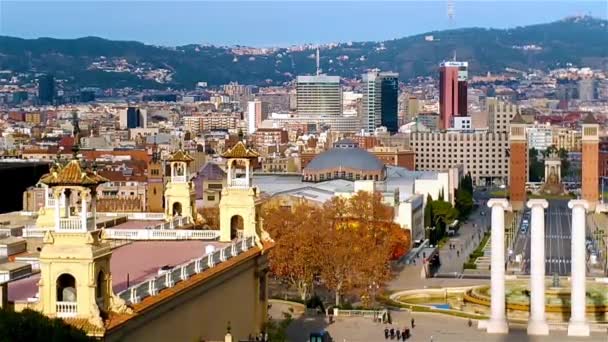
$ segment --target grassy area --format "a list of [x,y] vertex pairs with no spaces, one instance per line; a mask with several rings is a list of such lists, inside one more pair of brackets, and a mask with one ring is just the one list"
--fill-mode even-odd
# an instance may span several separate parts
[[507,197],[507,191],[505,190],[496,190],[491,192],[490,191],[490,196],[493,197]]
[[558,200],[563,200],[576,198],[577,197],[573,194],[568,193],[568,194],[563,195],[559,195],[539,194],[540,195],[534,194],[528,194],[529,199],[537,199]]
[[475,263],[476,259],[484,255],[483,251],[488,242],[490,238],[490,233],[485,233],[478,247],[470,254],[469,259],[468,261],[463,264],[463,268],[466,269],[475,269],[477,268]]

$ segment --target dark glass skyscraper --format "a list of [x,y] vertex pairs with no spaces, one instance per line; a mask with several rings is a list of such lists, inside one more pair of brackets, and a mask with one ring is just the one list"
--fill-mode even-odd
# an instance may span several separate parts
[[398,73],[387,73],[380,73],[381,81],[381,125],[387,127],[387,130],[391,133],[395,133],[399,130],[398,119],[398,102],[399,90]]
[[49,74],[41,76],[38,80],[38,97],[41,104],[53,104],[55,96],[55,83],[54,76]]
[[135,107],[128,107],[127,112],[127,128],[131,129],[132,128],[143,127],[143,123],[140,119],[141,115],[139,108]]

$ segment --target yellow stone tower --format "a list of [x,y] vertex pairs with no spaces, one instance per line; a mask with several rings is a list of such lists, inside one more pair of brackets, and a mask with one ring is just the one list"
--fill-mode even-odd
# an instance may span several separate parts
[[219,206],[220,216],[220,241],[224,242],[229,241],[241,236],[250,236],[255,235],[260,237],[261,230],[259,210],[260,199],[259,196],[259,190],[251,185],[252,167],[251,162],[260,156],[257,152],[247,148],[242,142],[238,142],[234,147],[222,154],[222,158],[226,158],[227,174],[227,185],[222,191],[222,195]]
[[54,228],[45,233],[40,258],[39,303],[33,304],[34,308],[51,317],[82,319],[99,328],[103,327],[101,312],[108,312],[113,307],[120,306],[124,307],[124,303],[113,294],[110,268],[111,248],[108,243],[102,241],[101,232],[96,225],[96,189],[99,184],[109,181],[94,172],[82,169],[78,160],[72,160],[63,167],[54,164],[50,172],[39,180],[52,191],[54,202]]
[[162,161],[160,157],[160,154],[155,143],[152,152],[152,157],[148,164],[147,185],[147,211],[152,212],[163,212],[164,210],[163,206],[164,186],[164,170]]
[[168,161],[170,164],[171,174],[165,188],[165,218],[169,220],[177,216],[187,218],[193,223],[196,217],[195,206],[195,191],[188,172],[188,164],[194,160],[189,154],[180,149],[171,155]]

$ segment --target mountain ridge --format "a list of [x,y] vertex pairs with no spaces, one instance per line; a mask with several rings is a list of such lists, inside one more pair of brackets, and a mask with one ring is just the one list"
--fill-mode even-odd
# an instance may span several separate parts
[[[190,44],[173,47],[150,45],[135,41],[119,41],[90,36],[71,39],[59,39],[47,37],[28,39],[0,35],[0,69],[24,72],[52,73],[74,87],[96,86],[105,88],[115,87],[192,89],[199,80],[215,85],[236,81],[243,84],[276,85],[292,80],[296,75],[315,73],[314,50],[290,51],[286,48],[274,48],[266,55],[237,54],[233,52],[236,47]],[[438,63],[456,54],[457,59],[469,61],[471,74],[499,72],[507,67],[524,70],[549,68],[568,65],[608,68],[608,21],[589,17],[573,17],[554,22],[506,29],[466,28],[433,31],[379,42],[338,43],[333,48],[323,47],[321,53],[321,67],[325,73],[347,77],[356,77],[369,68],[397,71],[403,81],[418,76],[436,75]]]

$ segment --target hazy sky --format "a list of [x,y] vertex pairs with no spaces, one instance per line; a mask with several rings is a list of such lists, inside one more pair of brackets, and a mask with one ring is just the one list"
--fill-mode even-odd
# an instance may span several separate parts
[[447,1],[313,1],[230,1],[98,1],[84,0],[60,2],[56,1],[0,0],[0,34],[28,38],[44,37],[67,38],[94,36],[120,40],[133,40],[162,45],[179,45],[191,43],[209,43],[219,45],[237,44],[259,46],[281,46],[302,43],[317,43],[391,39],[434,30],[471,26],[503,28],[553,21],[572,15],[587,14],[606,19],[608,15],[608,0],[520,1],[516,0],[496,1],[487,0],[467,1],[454,0],[454,18],[451,24],[447,16]]

